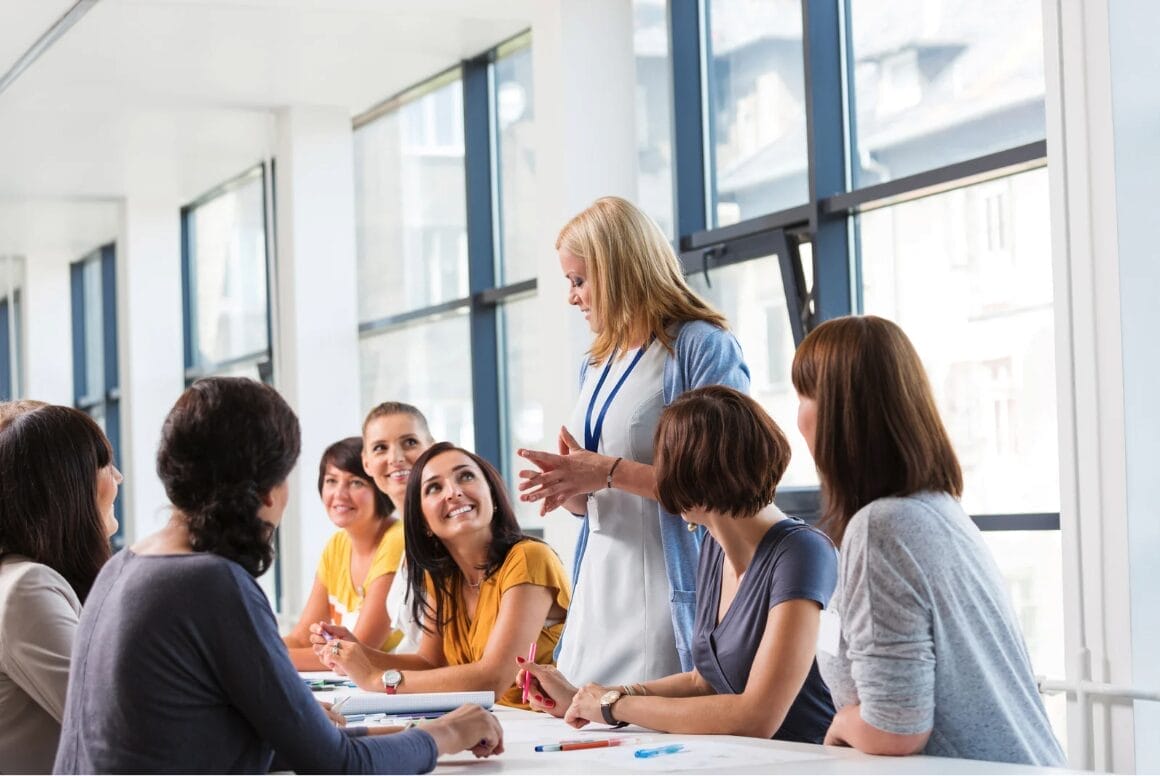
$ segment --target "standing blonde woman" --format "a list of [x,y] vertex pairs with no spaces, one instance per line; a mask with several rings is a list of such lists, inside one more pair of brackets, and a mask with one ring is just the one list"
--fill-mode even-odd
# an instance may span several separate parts
[[604,197],[566,223],[556,241],[561,268],[569,284],[567,302],[581,310],[595,336],[580,368],[580,393],[572,418],[559,434],[559,454],[520,449],[519,453],[538,468],[520,472],[523,501],[540,502],[542,515],[562,505],[582,520],[574,564],[574,596],[558,657],[559,670],[575,680],[608,685],[661,678],[693,668],[690,644],[695,612],[695,578],[702,531],[687,532],[681,519],[666,512],[657,502],[657,476],[652,463],[653,437],[662,409],[687,390],[720,383],[747,392],[750,378],[737,340],[727,331],[725,319],[687,286],[677,259],[663,233],[641,210],[622,198]]

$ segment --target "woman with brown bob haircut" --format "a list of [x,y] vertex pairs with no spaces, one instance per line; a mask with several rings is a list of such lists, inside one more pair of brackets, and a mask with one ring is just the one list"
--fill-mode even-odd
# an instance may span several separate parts
[[614,725],[631,723],[666,732],[693,734],[725,734],[821,743],[834,712],[814,659],[820,616],[835,585],[837,559],[833,546],[823,534],[784,514],[773,504],[776,487],[790,459],[790,448],[780,428],[754,400],[733,389],[716,385],[686,392],[662,413],[653,445],[659,492],[664,508],[683,517],[690,527],[703,526],[709,531],[699,553],[692,670],[647,682],[617,687],[589,684],[577,689],[558,670],[517,660],[534,680],[533,707],[561,717],[578,728],[593,720]]
[[919,356],[900,327],[875,316],[850,316],[825,322],[807,336],[795,355],[791,377],[800,399],[798,425],[814,457],[823,487],[823,526],[841,547],[840,576],[828,617],[840,617],[840,636],[819,642],[819,665],[839,710],[826,737],[826,744],[847,745],[871,754],[923,754],[1041,765],[1063,765],[1063,755],[1048,722],[1021,634],[1001,578],[979,532],[959,503],[964,480]]

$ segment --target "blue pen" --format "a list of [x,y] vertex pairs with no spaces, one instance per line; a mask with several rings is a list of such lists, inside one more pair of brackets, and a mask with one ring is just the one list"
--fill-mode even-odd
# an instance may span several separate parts
[[634,752],[634,757],[643,759],[682,752],[686,749],[683,744],[673,744],[652,748],[639,749]]

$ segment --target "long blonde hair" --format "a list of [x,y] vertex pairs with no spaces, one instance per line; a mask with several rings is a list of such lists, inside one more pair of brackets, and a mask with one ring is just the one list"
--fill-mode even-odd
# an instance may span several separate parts
[[685,281],[680,264],[663,232],[645,213],[624,198],[608,196],[600,198],[565,224],[557,237],[556,248],[565,250],[584,262],[601,328],[594,339],[590,352],[594,363],[599,364],[632,346],[636,340],[653,336],[672,353],[673,336],[666,330],[672,323],[703,320],[726,330],[726,318],[697,295]]

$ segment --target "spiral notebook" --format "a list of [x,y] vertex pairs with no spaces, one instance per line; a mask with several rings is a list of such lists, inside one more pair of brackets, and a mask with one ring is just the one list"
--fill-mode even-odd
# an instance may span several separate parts
[[335,694],[335,701],[344,697],[350,697],[341,707],[341,713],[345,715],[360,714],[381,714],[400,715],[426,713],[447,712],[466,704],[477,704],[488,710],[494,705],[495,696],[493,691],[446,692],[405,694],[363,693],[345,695],[340,691]]

